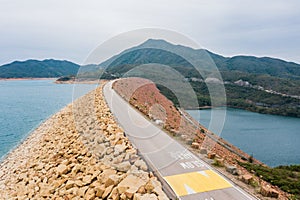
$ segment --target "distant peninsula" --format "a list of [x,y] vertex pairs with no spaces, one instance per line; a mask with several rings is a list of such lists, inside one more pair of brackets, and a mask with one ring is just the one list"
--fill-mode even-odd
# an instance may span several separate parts
[[77,72],[80,67],[79,65],[68,61],[63,60],[65,61],[51,59],[47,59],[42,61],[36,60],[19,61],[15,61],[11,63],[0,66],[0,78],[4,79],[15,78],[55,78],[63,76],[73,75],[77,74]]

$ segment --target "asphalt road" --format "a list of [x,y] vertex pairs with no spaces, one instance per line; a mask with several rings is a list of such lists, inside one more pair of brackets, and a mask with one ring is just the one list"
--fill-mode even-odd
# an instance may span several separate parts
[[251,200],[257,199],[236,186],[221,175],[192,153],[147,119],[130,105],[112,89],[112,81],[104,85],[104,96],[113,114],[121,126],[124,130],[126,135],[146,161],[160,177],[164,181],[167,183],[164,187],[170,187],[179,199],[186,200]]

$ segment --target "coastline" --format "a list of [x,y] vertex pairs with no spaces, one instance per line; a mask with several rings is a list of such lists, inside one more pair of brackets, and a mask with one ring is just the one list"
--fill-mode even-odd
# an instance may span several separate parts
[[[36,145],[46,133],[46,131],[45,130],[49,128],[55,123],[55,119],[64,112],[67,108],[71,106],[71,104],[69,104],[63,108],[43,121],[36,127],[25,136],[24,137],[21,141],[6,154],[1,158],[0,163],[0,169],[1,169],[11,161],[9,160],[14,160],[15,158],[23,155],[26,159],[27,152],[35,143]],[[1,174],[2,171],[0,171],[0,181],[2,180],[1,179],[4,174]],[[2,185],[0,183],[0,189]]]
[[50,117],[42,123],[23,140],[17,147],[7,154],[0,164],[0,199],[39,199],[43,198],[52,199],[63,197],[69,199],[75,198],[94,199],[117,199],[121,197],[124,199],[142,198],[168,199],[162,189],[161,184],[148,168],[146,164],[125,136],[123,131],[117,124],[109,110],[102,95],[102,86],[87,94],[68,105]]
[[0,78],[0,81],[15,81],[30,80],[55,80],[58,78]]
[[[37,129],[50,119],[55,115],[59,113],[65,108],[72,105],[72,103],[69,103],[64,107],[58,110],[54,113],[48,116],[29,131],[15,144],[8,152],[0,157],[0,166],[2,162],[20,146],[27,140],[31,137],[32,134],[35,134],[36,129]],[[53,83],[58,84],[64,84],[62,83],[57,83],[54,81],[58,79],[56,78],[0,78],[0,81],[17,81],[36,80],[53,80]],[[97,82],[95,81],[86,81],[84,82],[69,82],[65,84],[94,84]],[[97,84],[100,84],[100,80],[99,81],[98,79]]]
[[221,108],[225,107],[230,108],[243,110],[251,112],[261,114],[272,115],[286,117],[300,118],[297,116],[281,113],[274,113],[266,111],[263,111],[259,112],[252,109],[242,107],[226,105],[227,106],[212,107],[214,106],[204,106],[196,107],[192,108],[194,107],[183,108],[186,110],[204,110],[216,108]]
[[73,103],[71,103],[67,105],[66,106],[55,113],[49,116],[38,124],[33,128],[26,134],[24,136],[18,143],[14,146],[5,154],[1,157],[0,158],[0,166],[10,155],[15,153],[13,152],[19,148],[23,148],[19,146],[21,146],[28,140],[32,137],[33,137],[37,134],[39,134],[39,132],[37,132],[37,129],[42,126],[53,117],[54,117],[54,115],[58,114],[65,108],[71,105]]
[[68,81],[54,81],[55,84],[98,84],[103,80],[100,80],[96,79],[98,80],[94,80],[90,81],[89,80],[81,81],[72,81],[74,80]]

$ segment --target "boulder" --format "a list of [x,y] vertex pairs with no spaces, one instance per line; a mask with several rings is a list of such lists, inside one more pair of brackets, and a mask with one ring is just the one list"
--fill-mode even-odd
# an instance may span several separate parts
[[127,191],[129,193],[134,193],[142,186],[146,185],[146,184],[148,180],[145,181],[145,180],[141,178],[131,174],[130,174],[120,182],[117,187],[118,189],[119,194],[125,193]]
[[64,179],[60,179],[53,181],[51,185],[52,185],[56,188],[60,187],[66,180]]
[[114,157],[112,163],[114,164],[118,164],[122,162],[123,161],[123,157],[121,156],[115,155],[114,154],[115,158]]
[[141,170],[133,170],[128,174],[132,174],[143,180],[145,183],[146,184],[149,180],[149,173]]
[[157,180],[154,176],[153,178],[151,178],[145,186],[145,188],[149,194],[151,192],[157,187],[160,187],[161,189],[161,183],[158,181]]
[[81,187],[84,185],[82,181],[83,180],[75,180],[74,182],[76,186]]
[[137,191],[137,188],[135,187],[131,187],[125,191],[125,194],[128,199],[132,199],[132,198]]
[[75,165],[72,169],[72,171],[73,175],[77,174],[81,169],[82,166],[79,164],[75,164]]
[[214,161],[214,165],[219,166],[224,166],[224,159],[222,158],[216,158]]
[[188,138],[188,136],[183,134],[181,134],[180,137],[183,141],[184,140]]
[[68,180],[65,186],[65,187],[67,190],[71,188],[75,185],[75,182],[71,180]]
[[127,199],[126,195],[123,193],[120,195],[120,199],[125,200]]
[[279,197],[279,192],[278,192],[269,185],[262,185],[260,191],[261,194],[266,197],[277,198]]
[[78,162],[81,163],[83,162],[84,158],[84,156],[78,156],[77,159]]
[[40,189],[40,195],[45,198],[50,197],[50,195],[54,193],[55,189],[53,187],[49,186],[45,186],[41,188]]
[[84,197],[84,196],[86,192],[89,187],[87,186],[86,186],[79,188],[78,193],[78,194],[80,197]]
[[192,145],[193,141],[193,139],[187,137],[186,139],[185,137],[185,143],[189,145]]
[[95,190],[93,188],[89,188],[86,192],[85,197],[86,200],[90,200],[95,199]]
[[200,144],[196,142],[193,142],[191,146],[193,147],[191,148],[198,149],[200,148]]
[[63,164],[60,164],[56,169],[57,173],[60,175],[66,174],[69,170],[67,166]]
[[97,144],[95,150],[94,148],[94,152],[99,152],[97,153],[103,154],[105,152],[106,148],[104,144]]
[[99,181],[105,184],[107,180],[108,180],[111,175],[115,175],[116,174],[116,170],[110,169],[110,168],[108,169],[104,169],[103,171],[97,178]]
[[141,198],[141,194],[139,193],[135,193],[133,199],[134,200],[140,200]]
[[106,149],[106,154],[108,155],[114,152],[114,149],[110,147]]
[[161,200],[169,200],[169,199],[165,193],[163,191],[161,187],[158,186],[154,188],[153,192],[158,195],[158,199]]
[[143,194],[147,192],[144,186],[142,186],[138,189],[137,193]]
[[241,177],[241,181],[247,184],[251,184],[250,183],[253,179],[252,175],[248,174],[243,175]]
[[236,166],[230,165],[226,165],[226,171],[230,173],[230,174],[237,175],[238,175],[238,171]]
[[132,155],[136,155],[137,154],[137,150],[132,148],[133,149],[128,149],[126,150],[126,154],[130,155],[128,156],[130,157]]
[[82,183],[85,185],[90,184],[92,182],[93,178],[93,176],[91,175],[85,175],[82,180]]
[[127,149],[127,146],[123,143],[124,144],[119,144],[115,145],[114,150],[114,152],[122,153],[123,152]]
[[118,163],[117,170],[123,172],[127,172],[131,167],[131,165],[129,161],[124,161],[126,162],[123,162],[119,164]]
[[200,154],[207,154],[207,149],[203,148],[200,148]]
[[114,186],[112,185],[108,187],[107,187],[104,192],[102,196],[103,199],[107,197],[111,192]]
[[146,164],[143,160],[138,160],[136,161],[135,161],[134,165],[138,167],[140,169],[144,171],[147,171],[148,169],[147,165]]
[[207,158],[210,159],[215,159],[216,155],[215,153],[211,152],[207,154]]
[[116,185],[119,183],[120,179],[120,177],[118,175],[114,174],[110,175],[109,176],[105,183],[105,187],[107,187],[111,185],[115,186]]
[[108,199],[115,200],[119,200],[119,194],[117,188],[113,188],[113,189],[108,197]]
[[146,194],[141,195],[140,200],[158,200],[157,196],[154,194],[150,194],[146,193]]
[[106,188],[105,189],[105,185],[100,185],[102,186],[95,187],[94,189],[96,193],[96,197],[102,197],[103,193],[104,193]]

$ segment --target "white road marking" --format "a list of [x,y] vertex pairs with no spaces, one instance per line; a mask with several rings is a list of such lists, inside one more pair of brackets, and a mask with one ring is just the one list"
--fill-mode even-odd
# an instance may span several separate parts
[[184,186],[186,190],[189,195],[191,194],[195,194],[196,193],[193,189],[188,186],[189,185],[184,184]]
[[198,173],[208,178],[210,177],[205,173],[207,172],[204,171],[199,171],[196,173]]

